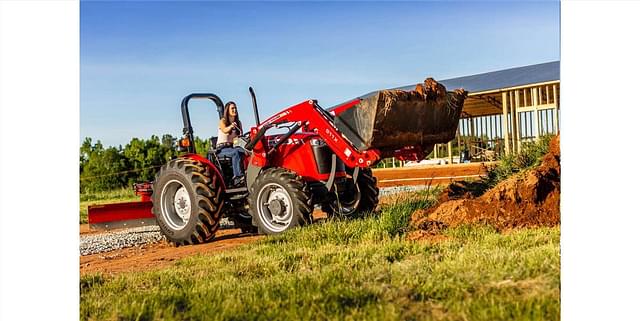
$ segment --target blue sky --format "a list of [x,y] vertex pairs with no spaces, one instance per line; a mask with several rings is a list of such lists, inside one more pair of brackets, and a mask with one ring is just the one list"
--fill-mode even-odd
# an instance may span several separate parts
[[[284,108],[308,99],[317,99],[322,106],[329,107],[373,90],[417,83],[429,76],[443,79],[560,59],[560,6],[558,2],[309,2],[104,2],[82,1],[80,7],[81,88],[80,141],[89,136],[108,145],[124,145],[133,137],[146,137],[168,133],[178,137],[183,132],[179,106],[182,98],[191,92],[210,92],[238,103],[241,117],[246,127],[254,123],[248,86],[255,87],[262,119]],[[196,134],[202,137],[216,135],[217,116],[212,105],[199,101],[190,108]]]

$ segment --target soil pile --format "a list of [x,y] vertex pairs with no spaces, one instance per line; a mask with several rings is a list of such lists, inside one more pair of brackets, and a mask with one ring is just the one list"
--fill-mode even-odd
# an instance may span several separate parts
[[461,89],[449,91],[441,84],[431,78],[427,78],[423,83],[417,85],[414,90],[379,90],[361,98],[360,103],[336,116],[335,123],[338,129],[360,150],[375,148],[381,151],[384,155],[391,155],[393,151],[408,146],[420,146],[423,151],[430,151],[435,143],[445,143],[454,138],[467,92]]
[[436,235],[444,228],[457,226],[463,224],[482,223],[494,226],[499,231],[521,227],[554,226],[560,223],[560,160],[559,135],[551,141],[548,152],[543,158],[539,166],[503,181],[479,197],[475,197],[463,183],[453,183],[445,190],[435,206],[428,209],[418,210],[412,214],[411,223],[417,230],[408,236],[413,239],[429,238]]

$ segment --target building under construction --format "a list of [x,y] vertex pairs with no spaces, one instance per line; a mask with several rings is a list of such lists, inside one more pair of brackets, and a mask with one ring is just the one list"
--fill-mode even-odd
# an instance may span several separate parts
[[[430,158],[443,159],[449,164],[458,162],[466,156],[471,161],[484,161],[495,160],[498,156],[515,152],[521,149],[523,143],[534,140],[545,134],[555,134],[559,133],[560,62],[556,61],[443,80],[438,80],[448,89],[463,88],[470,93],[464,104],[456,138],[447,144],[436,145]],[[398,88],[411,91],[415,85]]]

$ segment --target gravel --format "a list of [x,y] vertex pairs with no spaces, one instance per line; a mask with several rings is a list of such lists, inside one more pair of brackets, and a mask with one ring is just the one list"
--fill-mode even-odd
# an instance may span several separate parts
[[[147,244],[158,243],[167,239],[161,234],[158,226],[145,226],[141,227],[132,228],[111,232],[96,234],[80,235],[80,255],[87,255],[106,252],[130,247],[141,246]],[[396,187],[386,187],[380,189],[380,196],[386,196],[397,193],[415,191],[427,189],[429,186],[398,186]],[[233,223],[224,217],[220,223],[220,229],[233,228]]]
[[86,255],[100,253],[129,247],[138,246],[151,243],[156,243],[165,239],[161,234],[158,226],[145,226],[143,227],[137,227],[113,232],[89,235],[81,235],[80,240],[80,255]]
[[[106,252],[126,248],[140,246],[147,244],[158,243],[167,239],[161,234],[158,225],[151,226],[137,227],[110,232],[97,234],[83,235],[80,236],[80,252],[81,256]],[[233,228],[233,223],[226,218],[220,220],[220,229]]]

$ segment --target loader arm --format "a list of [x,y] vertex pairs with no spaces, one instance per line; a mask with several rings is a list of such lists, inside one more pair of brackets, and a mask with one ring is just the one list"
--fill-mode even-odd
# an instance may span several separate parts
[[262,167],[267,164],[271,146],[267,146],[265,135],[267,130],[282,123],[295,123],[288,133],[279,137],[279,145],[299,129],[319,135],[340,160],[348,167],[370,167],[385,157],[394,157],[404,160],[416,160],[424,157],[424,152],[432,149],[435,144],[450,142],[454,138],[467,93],[463,88],[448,92],[444,86],[431,78],[427,78],[423,83],[417,84],[415,90],[379,90],[336,106],[326,111],[319,106],[315,100],[309,100],[283,110],[252,129],[250,147],[255,147],[251,165]]
[[[330,114],[322,109],[314,100],[309,100],[289,108],[271,117],[256,127],[252,128],[251,133],[252,140],[256,142],[253,148],[253,156],[251,161],[253,165],[261,167],[266,165],[269,151],[264,134],[266,130],[278,124],[287,123],[295,123],[293,129],[297,130],[301,127],[303,131],[315,133],[321,137],[339,158],[343,161],[345,165],[352,168],[359,167],[369,167],[376,164],[380,159],[380,152],[376,149],[371,149],[360,151],[336,128]],[[289,132],[279,139],[284,140],[294,132]],[[356,104],[358,99],[350,103]]]

